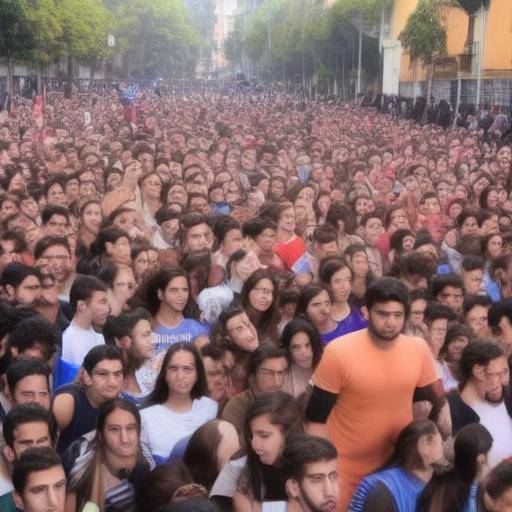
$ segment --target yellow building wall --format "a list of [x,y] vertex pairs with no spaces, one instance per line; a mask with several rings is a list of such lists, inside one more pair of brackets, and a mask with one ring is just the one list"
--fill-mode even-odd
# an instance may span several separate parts
[[[462,53],[467,36],[469,18],[463,10],[453,7],[445,9],[442,14],[442,20],[445,26],[449,28],[447,31],[447,49],[448,55],[453,56]],[[399,35],[404,29],[409,16],[417,6],[418,0],[395,0],[393,11],[393,38],[398,39]],[[414,66],[410,66],[410,60],[408,54],[404,51],[402,58],[400,69],[400,82],[405,82],[422,81],[426,79],[427,71],[424,67],[418,64],[415,71]]]
[[455,56],[462,53],[467,37],[469,22],[469,16],[461,9],[452,7],[445,10],[442,14],[442,20],[443,24],[447,29],[447,52],[449,56]]
[[415,9],[418,3],[418,0],[395,0],[393,7],[392,38],[397,39],[405,27],[407,20],[409,16]]
[[484,70],[497,70],[512,69],[512,0],[491,0],[487,16],[486,34],[485,41],[483,65]]

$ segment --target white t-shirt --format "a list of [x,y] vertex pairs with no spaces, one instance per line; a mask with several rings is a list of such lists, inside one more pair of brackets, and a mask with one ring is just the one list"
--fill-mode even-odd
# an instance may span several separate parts
[[504,401],[498,404],[496,404],[485,401],[476,403],[471,406],[475,412],[479,415],[481,424],[487,428],[493,438],[493,443],[488,457],[491,468],[495,466],[503,460],[512,456],[512,420],[508,414]]
[[82,365],[84,359],[88,352],[94,347],[105,343],[103,335],[93,330],[95,329],[84,330],[72,322],[67,329],[63,332],[62,339],[62,359],[67,362],[77,365]]
[[164,405],[160,404],[151,406],[140,411],[142,420],[143,440],[149,444],[150,450],[157,461],[163,458],[168,458],[174,446],[179,440],[192,434],[201,426],[209,420],[216,418],[218,410],[218,403],[207,397],[203,397],[193,400],[192,406],[190,410],[184,413],[177,413],[172,411]]

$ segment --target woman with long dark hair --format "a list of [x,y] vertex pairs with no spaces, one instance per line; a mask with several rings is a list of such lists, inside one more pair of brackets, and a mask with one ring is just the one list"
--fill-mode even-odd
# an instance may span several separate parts
[[283,450],[286,437],[292,433],[299,433],[303,431],[303,415],[299,406],[291,396],[283,392],[278,392],[256,398],[246,417],[244,428],[245,445],[247,449],[247,459],[233,502],[235,512],[250,512],[260,510],[261,503],[265,501],[278,501],[287,499],[283,480],[280,475],[279,462]]
[[172,345],[168,350],[165,356],[153,391],[148,399],[149,407],[142,409],[141,413],[144,433],[155,462],[162,463],[168,459],[174,446],[179,440],[192,434],[203,424],[217,416],[218,404],[213,400],[207,397],[208,392],[205,372],[201,358],[196,348],[190,343],[179,342]]
[[277,341],[277,330],[280,319],[279,304],[279,284],[274,274],[270,271],[266,269],[258,269],[252,273],[244,284],[241,293],[240,301],[249,318],[258,331],[260,339],[268,339],[275,342]]
[[156,335],[156,355],[164,353],[175,342],[191,342],[201,336],[205,336],[207,332],[206,327],[198,321],[199,313],[197,305],[192,297],[190,283],[186,273],[183,269],[160,268],[149,276],[142,288],[140,298],[155,320],[154,331]]
[[443,460],[443,451],[442,438],[436,425],[431,420],[419,420],[411,423],[401,431],[397,439],[393,455],[385,468],[369,475],[362,480],[352,497],[348,512],[410,512],[416,510],[416,502],[425,485],[432,477],[435,464]]
[[141,428],[141,418],[136,406],[128,400],[117,398],[99,405],[96,430],[80,438],[68,448],[63,458],[69,476],[68,493],[66,499],[66,510],[70,512],[83,509],[87,502],[95,503],[100,510],[129,510],[133,508],[136,491],[142,479],[150,470],[153,463],[143,456],[140,442]]
[[487,457],[493,443],[493,438],[487,429],[479,423],[474,423],[466,426],[460,430],[455,438],[454,445],[455,458],[453,466],[447,471],[435,473],[424,489],[418,500],[417,512],[445,512],[460,511],[465,512],[476,511],[476,499],[478,483],[482,482],[486,476],[489,469]]
[[286,375],[284,384],[282,389],[296,398],[302,395],[307,389],[315,368],[320,360],[323,349],[318,331],[309,321],[301,317],[297,317],[288,323],[283,330],[280,341],[282,345],[288,352],[290,363],[289,371]]
[[240,446],[237,433],[235,427],[229,422],[216,419],[210,421],[199,427],[189,440],[183,456],[183,460],[193,477],[194,482],[203,485],[208,491],[212,487],[219,473],[236,453],[240,451]]

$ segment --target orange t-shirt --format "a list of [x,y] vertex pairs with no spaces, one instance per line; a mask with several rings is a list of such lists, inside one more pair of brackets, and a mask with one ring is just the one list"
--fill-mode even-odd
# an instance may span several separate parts
[[413,420],[412,409],[413,395],[416,388],[426,386],[434,382],[437,378],[430,350],[423,339],[401,335],[388,351],[375,346],[366,329],[349,334],[329,343],[314,374],[314,383],[318,388],[339,395],[327,421],[329,435],[339,454],[341,510],[346,511],[352,494],[362,478],[382,466],[390,458],[398,433]]

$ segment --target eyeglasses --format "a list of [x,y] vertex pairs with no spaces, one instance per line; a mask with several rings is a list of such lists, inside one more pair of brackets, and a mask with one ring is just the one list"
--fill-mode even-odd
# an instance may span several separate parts
[[504,379],[509,376],[509,370],[510,369],[506,368],[499,372],[489,373],[491,372],[486,372],[486,375],[487,379],[500,379],[500,380]]
[[283,370],[277,371],[262,367],[261,367],[257,370],[261,375],[261,376],[267,379],[274,379],[279,378],[279,379],[283,378],[289,373],[289,369],[287,368]]

